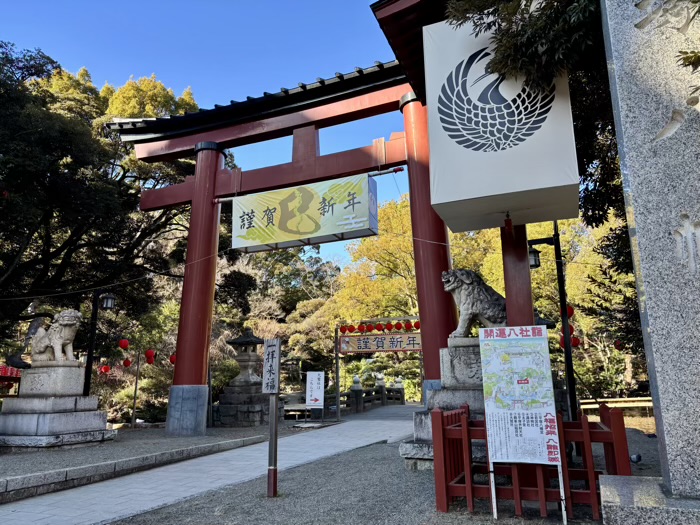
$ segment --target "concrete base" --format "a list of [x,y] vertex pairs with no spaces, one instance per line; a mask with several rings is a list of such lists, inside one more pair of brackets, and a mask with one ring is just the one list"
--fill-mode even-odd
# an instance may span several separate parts
[[692,499],[673,498],[666,495],[662,488],[662,478],[642,477],[600,476],[601,499],[604,525],[645,525],[649,524],[662,525],[697,525],[700,521],[700,500]]
[[208,389],[207,385],[172,385],[170,391],[166,424],[166,433],[171,436],[192,436],[205,435],[206,431],[207,415]]
[[[448,341],[448,348],[440,348],[441,381],[424,382],[425,406],[427,410],[414,412],[414,425],[413,440],[400,443],[399,454],[404,458],[406,467],[411,470],[421,470],[432,469],[433,452],[431,411],[436,408],[443,410],[455,410],[465,404],[469,405],[472,419],[484,419],[483,381],[481,371],[480,347],[478,338],[458,338],[450,337]],[[485,446],[475,444],[472,453],[476,461],[485,460]]]
[[54,447],[63,447],[67,448],[93,444],[97,444],[114,439],[117,434],[117,430],[101,430],[97,431],[88,431],[54,435],[44,436],[10,435],[0,435],[0,451],[5,452],[12,452],[38,450]]
[[0,415],[0,436],[53,436],[61,434],[76,433],[106,429],[106,412],[94,411],[47,413],[26,413],[4,414]]
[[55,413],[85,411],[95,411],[98,407],[98,398],[95,396],[66,396],[64,397],[30,397],[4,398],[2,406],[2,414],[16,414],[20,413],[24,414],[35,413]]
[[[79,446],[111,440],[116,436],[116,430],[106,430],[106,413],[97,410],[98,404],[98,397],[68,396],[62,397],[52,396],[50,397],[22,397],[5,399],[0,416],[0,451],[4,452],[20,450],[37,450],[49,447],[60,447]],[[81,367],[74,370],[83,370]]]
[[82,396],[85,373],[84,366],[78,361],[61,361],[57,362],[36,363],[29,369],[23,370],[20,391],[20,397],[43,397],[66,396]]

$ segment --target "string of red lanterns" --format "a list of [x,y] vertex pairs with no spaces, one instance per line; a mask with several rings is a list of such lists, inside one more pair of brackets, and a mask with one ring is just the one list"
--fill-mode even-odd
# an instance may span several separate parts
[[[572,348],[576,348],[580,346],[581,342],[580,338],[573,336],[575,329],[574,325],[569,322],[569,335],[572,336],[570,340]],[[567,315],[570,320],[574,315],[575,311],[573,307],[567,304]],[[560,342],[560,348],[565,348],[564,330],[562,325],[561,331]],[[560,315],[562,312],[560,309]]]
[[357,326],[351,324],[338,326],[341,334],[352,333],[356,331],[363,334],[375,331],[380,332],[389,331],[405,331],[409,332],[415,330],[419,330],[421,326],[420,321],[413,322],[409,321],[404,322],[398,321],[396,323],[388,322],[386,324],[378,323],[374,324],[370,323],[364,324],[362,323]]

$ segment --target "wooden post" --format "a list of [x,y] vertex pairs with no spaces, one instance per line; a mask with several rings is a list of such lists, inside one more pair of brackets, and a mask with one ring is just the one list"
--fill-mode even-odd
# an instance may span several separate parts
[[511,219],[507,218],[504,225],[501,229],[501,237],[506,299],[507,322],[508,326],[529,326],[534,324],[534,309],[532,297],[526,226],[522,225],[513,226]]
[[445,466],[445,458],[443,422],[443,415],[441,409],[435,408],[431,413],[433,438],[434,472],[436,500],[437,511],[442,512],[448,512],[449,506],[448,502]]
[[432,208],[430,196],[429,161],[430,156],[428,136],[427,109],[412,92],[401,98],[401,107],[404,117],[410,197],[411,220],[419,307],[423,345],[423,354],[426,380],[440,380],[440,348],[446,346],[449,335],[457,327],[456,310],[451,296],[443,290],[441,276],[442,272],[450,269],[450,262],[447,232],[445,224]]

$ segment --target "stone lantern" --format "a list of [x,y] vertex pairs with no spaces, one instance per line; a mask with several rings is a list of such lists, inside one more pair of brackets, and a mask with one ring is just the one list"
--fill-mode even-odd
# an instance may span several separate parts
[[240,369],[240,373],[230,384],[231,387],[240,386],[257,386],[256,392],[249,393],[261,393],[262,378],[256,374],[256,370],[262,362],[262,358],[257,352],[258,345],[264,344],[264,340],[254,335],[252,329],[246,328],[241,336],[226,342],[230,345],[233,346],[237,354],[235,358],[239,365]]
[[[223,426],[246,427],[257,426],[268,422],[270,417],[269,410],[269,394],[262,394],[262,378],[256,374],[256,370],[261,364],[263,359],[257,352],[258,345],[264,344],[264,340],[255,336],[250,328],[245,328],[243,335],[226,342],[234,347],[237,354],[235,358],[240,367],[240,374],[231,381],[220,396],[218,409],[220,422]],[[282,420],[284,413],[284,408],[280,405],[278,417]]]

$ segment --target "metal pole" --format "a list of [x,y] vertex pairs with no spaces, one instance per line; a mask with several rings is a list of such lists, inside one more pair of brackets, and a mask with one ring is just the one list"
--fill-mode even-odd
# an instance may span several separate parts
[[278,394],[274,393],[270,395],[270,438],[268,460],[267,497],[277,497],[277,449],[278,427]]
[[339,358],[339,339],[338,335],[340,327],[336,326],[335,331],[334,345],[335,351],[335,373],[336,395],[336,421],[341,421],[340,410],[340,381]]
[[85,373],[83,393],[83,396],[90,396],[91,378],[96,340],[97,319],[99,308],[99,298],[102,290],[94,290],[92,298],[92,308],[90,324],[90,329],[88,350],[86,358]]
[[132,410],[131,427],[133,429],[135,428],[136,416],[136,411],[135,413],[137,397],[138,389],[138,385],[140,369],[140,352],[137,352],[137,362],[136,377],[134,394]]
[[553,221],[554,231],[553,235],[555,254],[562,323],[562,327],[564,342],[565,364],[565,371],[569,401],[569,420],[573,421],[577,420],[577,408],[576,385],[573,362],[567,303],[567,298],[565,286],[564,265],[560,241],[559,229],[557,221]]
[[207,422],[207,426],[211,428],[215,427],[214,426],[213,415],[213,407],[212,384],[211,361],[209,361],[208,366],[208,401]]

